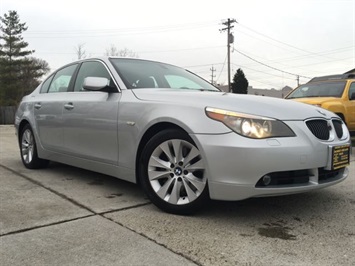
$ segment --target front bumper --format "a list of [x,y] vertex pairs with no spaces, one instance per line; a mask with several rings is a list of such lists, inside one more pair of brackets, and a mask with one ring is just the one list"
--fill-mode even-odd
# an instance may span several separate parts
[[[191,135],[204,157],[206,163],[205,167],[209,185],[210,198],[220,200],[240,200],[252,197],[272,196],[299,193],[322,188],[338,183],[345,179],[350,171],[345,167],[331,172],[329,168],[331,157],[331,147],[350,144],[349,138],[343,141],[336,139],[332,141],[321,141],[312,135],[302,121],[292,121],[287,124],[295,131],[296,137],[279,138],[255,140],[243,137],[233,132],[219,135],[207,135],[199,134]],[[260,181],[262,177],[271,173],[275,180],[266,186],[260,186]],[[285,183],[281,173],[286,173],[293,177]],[[302,177],[298,178],[298,173],[302,173]]]

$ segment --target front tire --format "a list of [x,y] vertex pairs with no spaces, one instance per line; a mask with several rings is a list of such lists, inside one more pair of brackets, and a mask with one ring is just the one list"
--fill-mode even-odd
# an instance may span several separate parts
[[151,138],[143,150],[139,166],[139,176],[140,182],[145,192],[151,201],[159,208],[167,212],[177,214],[190,214],[201,208],[209,198],[207,180],[205,172],[205,164],[200,152],[190,137],[183,131],[172,129],[168,129],[160,132]]
[[47,166],[49,162],[48,160],[40,159],[38,156],[36,143],[34,135],[31,127],[29,124],[25,125],[21,132],[20,139],[20,149],[21,157],[22,161],[26,168],[33,169],[43,168]]

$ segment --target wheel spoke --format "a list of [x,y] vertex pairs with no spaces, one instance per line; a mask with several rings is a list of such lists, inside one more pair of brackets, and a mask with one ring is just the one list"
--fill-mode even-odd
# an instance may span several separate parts
[[173,179],[169,179],[164,183],[163,187],[162,185],[158,191],[156,191],[156,192],[159,197],[163,199],[165,199],[167,195],[167,193],[171,185],[171,183],[175,180]]
[[29,143],[27,141],[23,140],[22,142],[22,146],[26,147],[26,149],[29,145]]
[[153,181],[154,180],[160,180],[158,179],[169,177],[170,171],[162,171],[148,170],[149,180]]
[[168,202],[172,204],[177,204],[179,199],[180,199],[180,192],[181,186],[181,182],[178,182],[176,179],[175,182],[173,186],[173,188],[171,192],[171,194],[169,198]]
[[169,147],[168,142],[165,142],[159,145],[160,148],[168,158],[170,163],[175,163],[174,161],[174,157],[171,152]]
[[[28,153],[28,148],[26,147],[22,147],[22,155],[27,155]],[[22,144],[22,146],[23,146],[23,145]]]
[[31,132],[28,130],[26,130],[25,135],[25,139],[28,144],[32,144]]
[[27,163],[28,152],[29,154],[29,147],[28,143],[23,140],[22,145],[22,150],[21,148],[22,152],[22,155]]
[[187,180],[183,179],[183,184],[185,191],[186,191],[189,202],[191,202],[197,198],[197,196],[195,192],[191,189],[189,185],[186,181]]
[[175,163],[177,163],[181,161],[182,159],[182,141],[180,140],[173,140],[172,143],[173,149],[175,156]]
[[183,163],[184,161],[184,166],[188,165],[191,161],[192,160],[198,156],[200,155],[200,154],[197,148],[193,146],[192,146],[190,151],[188,155],[185,157]]
[[29,148],[28,153],[27,159],[27,163],[30,163],[32,161],[33,157],[33,153],[32,148]]
[[23,141],[22,142],[21,147],[23,151],[27,150],[29,148],[29,144],[27,142]]
[[23,143],[28,143],[28,131],[26,130],[23,135],[23,141],[22,139]]
[[155,156],[151,156],[149,163],[149,166],[152,167],[157,167],[165,169],[170,169],[170,163],[160,159],[161,158],[159,158]]
[[192,164],[187,166],[187,167],[184,168],[187,170],[200,170],[204,169],[204,165],[203,164],[202,159],[201,159],[196,162]]
[[205,180],[201,180],[197,178],[191,173],[190,174],[183,176],[200,192],[202,192],[206,184],[205,185]]

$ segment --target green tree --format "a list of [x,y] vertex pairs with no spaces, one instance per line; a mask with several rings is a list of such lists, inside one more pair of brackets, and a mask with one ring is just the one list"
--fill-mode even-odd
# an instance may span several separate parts
[[35,87],[36,88],[40,83],[40,81],[41,77],[48,73],[50,70],[48,63],[44,60],[37,58],[34,57],[24,58],[23,65],[24,66],[21,70],[21,73],[22,81],[25,85],[26,86],[22,86],[22,90],[20,92],[22,96],[31,93]]
[[35,50],[27,50],[28,43],[23,40],[22,33],[27,30],[26,23],[21,23],[18,15],[16,11],[10,11],[2,17],[0,15],[0,105],[7,106],[16,105],[25,94],[34,89],[32,86],[39,83],[39,78],[49,71],[48,65],[45,61],[28,56],[33,54]]
[[245,76],[244,72],[239,68],[235,74],[233,78],[233,81],[231,85],[233,94],[234,93],[241,94],[248,94],[248,87],[249,83]]

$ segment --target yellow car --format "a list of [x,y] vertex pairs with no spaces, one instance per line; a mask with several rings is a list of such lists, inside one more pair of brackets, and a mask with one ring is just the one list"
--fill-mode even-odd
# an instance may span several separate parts
[[298,87],[289,93],[284,99],[291,99],[296,101],[318,106],[331,111],[335,113],[344,120],[352,136],[355,136],[355,74],[349,73],[351,74],[335,75],[314,78],[307,83]]

